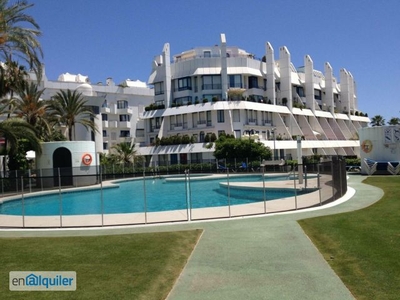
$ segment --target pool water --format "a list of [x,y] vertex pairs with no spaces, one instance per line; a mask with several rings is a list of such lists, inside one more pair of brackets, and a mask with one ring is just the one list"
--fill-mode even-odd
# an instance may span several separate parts
[[[69,215],[106,214],[165,211],[172,210],[187,209],[188,205],[192,208],[200,208],[244,204],[263,201],[264,193],[262,189],[245,189],[230,187],[228,197],[228,188],[219,184],[221,182],[227,182],[227,178],[192,180],[186,185],[185,180],[167,181],[163,179],[134,180],[119,182],[115,187],[84,191],[66,192],[48,195],[25,197],[23,204],[21,200],[8,201],[0,205],[0,214],[19,215],[38,216],[61,215]],[[274,177],[265,177],[266,183],[266,200],[271,200],[295,196],[293,189],[268,189],[268,180],[287,180],[286,176],[278,176]],[[230,177],[229,182],[258,182],[263,180],[261,175]]]

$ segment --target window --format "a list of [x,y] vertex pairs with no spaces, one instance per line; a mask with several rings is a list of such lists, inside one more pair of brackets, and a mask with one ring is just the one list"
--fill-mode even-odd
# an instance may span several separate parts
[[108,148],[108,143],[103,143],[103,150],[107,150]]
[[314,89],[314,98],[317,100],[322,100],[321,90]]
[[204,90],[221,89],[222,85],[221,84],[221,76],[219,75],[206,75],[202,77],[203,84],[202,87],[203,91]]
[[108,121],[108,115],[106,114],[102,114],[102,121]]
[[234,122],[240,122],[240,110],[238,109],[234,109],[233,112],[233,117],[232,115],[233,121]]
[[212,99],[216,99],[215,98],[219,100],[217,101],[220,101],[222,97],[222,95],[220,94],[203,94],[203,98],[201,99],[206,99],[210,102],[214,100]]
[[103,130],[102,132],[102,136],[105,137],[109,136],[108,135],[106,130]]
[[255,76],[249,76],[248,81],[249,86],[250,90],[252,88],[258,88],[258,78]]
[[128,101],[124,100],[118,100],[117,103],[117,109],[127,109],[128,107]]
[[224,110],[218,110],[217,113],[217,119],[218,123],[222,123],[226,122],[224,120]]
[[204,51],[203,53],[204,57],[211,57],[211,51]]
[[201,131],[199,137],[199,142],[204,142],[205,136],[205,135],[204,131]]
[[237,139],[241,138],[241,130],[234,130],[234,137]]
[[161,118],[160,117],[156,117],[155,120],[155,127],[156,129],[160,129],[161,125]]
[[232,88],[242,88],[242,79],[241,75],[229,75],[229,87]]
[[211,111],[207,111],[206,114],[207,126],[212,126],[211,117]]
[[130,131],[128,130],[121,130],[120,133],[120,137],[125,137],[123,138],[130,137]]
[[191,163],[201,163],[202,161],[202,153],[191,153],[190,156]]
[[144,131],[144,129],[136,129],[136,137],[144,137],[145,136]]
[[129,122],[130,120],[130,115],[120,115],[119,118],[120,121],[123,122]]
[[173,105],[171,106],[178,106],[192,104],[192,97],[190,96],[186,96],[188,97],[183,97],[175,98],[173,101]]
[[191,78],[189,77],[184,77],[186,78],[181,78],[177,80],[178,85],[177,90],[179,91],[186,90],[190,90],[192,89],[191,82]]
[[164,82],[156,82],[158,83],[154,83],[154,89],[155,95],[165,94],[164,93]]
[[296,86],[296,92],[299,96],[300,97],[305,97],[304,88],[301,86]]

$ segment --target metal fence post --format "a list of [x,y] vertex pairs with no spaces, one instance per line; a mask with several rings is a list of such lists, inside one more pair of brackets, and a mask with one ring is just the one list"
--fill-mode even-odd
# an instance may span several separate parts
[[62,200],[61,187],[61,183],[60,168],[58,168],[58,175],[59,191],[59,205],[60,221],[60,227],[62,227]]
[[190,171],[188,173],[188,182],[189,198],[189,203],[190,211],[189,209],[190,215],[191,217],[192,215],[192,203],[191,190],[191,186]]
[[43,191],[43,180],[42,169],[39,169],[39,173],[41,182],[41,191]]
[[[227,176],[228,192],[227,190],[228,194],[228,202],[229,214],[229,218],[231,218],[231,210],[230,195],[230,189],[229,174],[229,170],[227,167]],[[226,159],[225,161],[225,167],[226,165]]]
[[317,187],[319,191],[319,195],[320,205],[322,205],[322,197],[321,192],[320,177],[320,164],[317,164]]
[[16,194],[18,194],[18,189],[19,191],[18,186],[18,173],[16,169],[15,171],[16,185]]
[[187,213],[187,221],[191,221],[190,206],[189,190],[188,181],[189,170],[187,168],[184,172],[185,176],[185,191],[186,195]]
[[[296,211],[298,206],[297,199],[297,193],[296,178],[296,171],[295,173],[296,168],[294,166],[294,173],[293,171],[294,177],[293,176],[294,180],[294,185],[295,201],[295,209]],[[299,166],[298,167],[299,169]],[[299,172],[298,173],[299,175]]]
[[25,227],[25,212],[24,199],[24,195],[23,180],[23,176],[21,176],[21,184],[22,200],[22,224],[23,222],[22,226]]
[[266,194],[265,177],[265,165],[261,164],[259,165],[262,167],[262,171],[263,185],[263,192],[264,208],[264,212],[266,215]]
[[28,180],[29,188],[29,193],[32,193],[32,189],[31,178],[31,171],[29,168],[28,172],[28,176],[29,176]]
[[147,224],[147,209],[146,192],[146,185],[145,180],[146,182],[145,175],[145,162],[143,162],[143,184],[144,200],[144,206],[145,220],[145,224]]
[[99,166],[100,175],[100,179],[101,195],[101,225],[104,226],[104,206],[103,189],[102,172],[102,168],[103,167]]

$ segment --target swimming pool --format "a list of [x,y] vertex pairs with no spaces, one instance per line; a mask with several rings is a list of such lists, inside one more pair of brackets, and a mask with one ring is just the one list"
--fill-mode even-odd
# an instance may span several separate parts
[[[65,191],[60,194],[56,193],[47,195],[25,197],[23,203],[21,199],[4,202],[0,206],[0,214],[14,215],[39,216],[67,215],[112,214],[122,213],[149,212],[176,210],[191,208],[198,208],[245,204],[249,203],[260,202],[264,200],[264,189],[245,189],[238,187],[229,187],[219,184],[227,181],[227,177],[221,178],[195,177],[188,182],[183,177],[177,178],[149,178],[115,182],[116,184],[102,189],[96,189],[81,191]],[[270,189],[266,188],[266,201],[296,196],[294,189]],[[229,177],[229,182],[262,182],[262,175],[253,175],[249,176],[235,176]],[[288,176],[265,177],[267,187],[270,180],[286,180]]]

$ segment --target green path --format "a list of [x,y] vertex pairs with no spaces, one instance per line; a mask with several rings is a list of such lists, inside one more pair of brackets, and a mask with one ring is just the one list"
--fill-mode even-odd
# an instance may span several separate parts
[[[365,177],[357,175],[350,177],[348,185],[356,189],[356,194],[349,201],[328,209],[310,212],[262,217],[210,222],[123,229],[107,229],[106,234],[117,233],[146,232],[179,230],[193,228],[202,228],[205,232],[170,295],[169,300],[182,299],[293,299],[354,299],[350,293],[301,229],[297,222],[298,219],[348,211],[363,208],[379,200],[383,194],[382,190],[360,183]],[[63,235],[86,235],[103,234],[102,230],[78,231],[63,231]],[[61,235],[58,233],[31,233],[23,236]],[[1,236],[12,235],[1,232]]]

